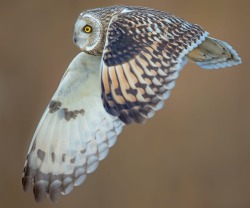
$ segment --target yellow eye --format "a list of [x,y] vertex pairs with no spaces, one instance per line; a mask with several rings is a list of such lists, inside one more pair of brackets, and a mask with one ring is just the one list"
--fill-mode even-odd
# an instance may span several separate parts
[[87,33],[91,33],[92,31],[92,27],[88,25],[85,25],[83,28],[83,32]]

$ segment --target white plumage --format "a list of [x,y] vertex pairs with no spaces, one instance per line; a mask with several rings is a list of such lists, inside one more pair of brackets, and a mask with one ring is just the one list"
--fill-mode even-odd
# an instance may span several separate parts
[[[99,76],[99,69],[100,57],[88,55],[82,52],[78,54],[69,66],[55,94],[52,98],[53,101],[59,101],[62,103],[59,109],[50,113],[51,106],[48,106],[38,126],[33,138],[30,148],[27,163],[27,168],[23,179],[25,191],[32,186],[35,180],[34,191],[37,202],[41,200],[46,196],[46,192],[48,192],[51,200],[54,201],[61,194],[67,194],[72,190],[74,185],[80,185],[85,179],[87,173],[91,173],[97,168],[99,161],[104,159],[107,155],[111,146],[113,146],[116,141],[117,136],[121,131],[124,124],[117,118],[107,113],[102,105]],[[84,113],[76,115],[76,118],[65,119],[64,108],[69,110],[84,109]]]
[[131,123],[143,123],[163,107],[165,101],[169,96],[181,69],[186,64],[188,59],[193,61],[201,67],[207,69],[213,69],[241,64],[241,59],[231,46],[225,42],[209,37],[207,32],[197,25],[186,21],[169,13],[142,7],[115,6],[90,10],[81,13],[74,26],[73,39],[76,44],[83,52],[77,55],[69,66],[56,92],[43,115],[32,140],[25,165],[22,182],[25,191],[33,187],[36,201],[41,201],[47,194],[51,200],[55,201],[62,195],[70,193],[74,187],[83,183],[87,174],[95,171],[100,161],[108,155],[109,148],[113,146],[124,125]]

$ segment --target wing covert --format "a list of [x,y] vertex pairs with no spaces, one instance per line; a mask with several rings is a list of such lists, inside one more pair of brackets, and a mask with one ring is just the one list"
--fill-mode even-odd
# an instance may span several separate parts
[[102,98],[106,111],[115,116],[118,116],[126,124],[134,122],[139,123],[143,123],[148,118],[152,117],[156,111],[162,108],[165,100],[170,96],[170,90],[175,86],[175,80],[178,76],[178,73],[186,62],[186,54],[191,50],[196,47],[207,37],[208,33],[195,24],[191,24],[171,14],[153,10],[144,11],[143,9],[138,9],[123,13],[112,18],[111,22],[108,29],[101,68],[102,70]]

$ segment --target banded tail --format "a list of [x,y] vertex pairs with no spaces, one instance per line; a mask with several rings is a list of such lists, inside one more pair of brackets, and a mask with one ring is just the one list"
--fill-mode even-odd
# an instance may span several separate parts
[[193,61],[202,68],[207,69],[215,69],[227,67],[237,65],[241,63],[241,59],[235,50],[227,43],[223,41],[209,37],[204,40],[205,41],[196,48],[190,52],[187,56],[189,59]]

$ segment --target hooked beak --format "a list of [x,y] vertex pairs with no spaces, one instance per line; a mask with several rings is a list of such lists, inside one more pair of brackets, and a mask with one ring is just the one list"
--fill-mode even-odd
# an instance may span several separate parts
[[73,39],[74,43],[77,43],[78,39],[77,39],[76,35],[73,35]]

